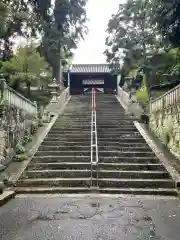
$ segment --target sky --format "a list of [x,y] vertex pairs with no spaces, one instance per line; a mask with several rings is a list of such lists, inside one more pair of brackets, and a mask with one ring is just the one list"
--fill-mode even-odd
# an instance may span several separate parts
[[111,15],[117,12],[119,4],[125,1],[121,0],[88,0],[88,3],[86,8],[87,10],[87,15],[89,20],[88,24],[89,32],[86,36],[84,42],[83,40],[78,44],[78,48],[76,49],[74,53],[75,53],[73,61],[73,63],[79,64],[96,63],[104,63],[106,62],[106,58],[103,54],[103,53],[106,48],[105,43],[105,39],[107,35],[106,32],[107,27],[109,19],[111,18]]

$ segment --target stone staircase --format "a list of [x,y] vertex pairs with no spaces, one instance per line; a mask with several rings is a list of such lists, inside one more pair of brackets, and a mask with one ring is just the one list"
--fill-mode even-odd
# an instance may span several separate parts
[[147,144],[134,125],[131,119],[126,116],[124,110],[120,105],[116,98],[112,95],[104,95],[96,94],[97,110],[97,129],[98,141],[99,163],[99,187],[101,192],[106,193],[135,194],[172,195],[176,195],[175,183],[165,168]]
[[[133,194],[176,195],[175,183],[171,178],[169,174],[143,139],[136,129],[132,121],[125,115],[122,107],[113,95],[96,94],[97,104],[97,125],[98,141],[99,159],[98,184],[99,188],[97,192],[104,193]],[[17,193],[83,193],[95,190],[90,188],[91,184],[91,150],[90,146],[91,140],[91,93],[83,96],[73,96],[65,109],[63,114],[57,120],[35,155],[19,180],[16,185],[16,189]],[[96,172],[94,169],[93,174],[93,186],[96,186],[97,181],[96,176]]]
[[28,192],[31,193],[49,193],[47,192],[56,193],[64,193],[69,192],[73,193],[83,192],[89,190],[90,178],[91,174],[90,170],[91,168],[90,159],[91,150],[90,152],[91,134],[91,94],[84,96],[73,96],[65,109],[63,114],[59,117],[52,128],[28,166],[20,180],[17,183],[17,192],[22,193]]

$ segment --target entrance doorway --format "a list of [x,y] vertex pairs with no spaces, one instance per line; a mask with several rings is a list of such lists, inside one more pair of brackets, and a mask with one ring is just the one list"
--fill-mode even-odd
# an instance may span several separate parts
[[96,93],[104,93],[104,88],[90,87],[88,88],[84,88],[84,94],[87,93],[92,93],[92,88],[94,88]]

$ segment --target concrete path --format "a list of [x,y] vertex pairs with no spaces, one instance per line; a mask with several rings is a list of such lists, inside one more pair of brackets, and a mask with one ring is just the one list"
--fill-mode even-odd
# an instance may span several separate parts
[[145,197],[105,196],[93,195],[89,196],[85,195],[77,196],[78,195],[50,196],[26,196],[20,195],[0,208],[0,239],[3,240],[75,240],[161,240],[180,240],[180,200],[167,198],[163,197],[159,198]]

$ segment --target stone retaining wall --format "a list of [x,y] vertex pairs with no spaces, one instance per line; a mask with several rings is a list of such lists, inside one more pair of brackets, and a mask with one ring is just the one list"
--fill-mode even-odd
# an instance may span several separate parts
[[180,85],[179,85],[162,96],[152,101],[150,105],[150,128],[155,134],[169,149],[178,154],[180,154]]

